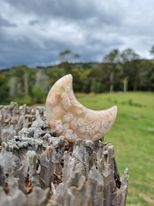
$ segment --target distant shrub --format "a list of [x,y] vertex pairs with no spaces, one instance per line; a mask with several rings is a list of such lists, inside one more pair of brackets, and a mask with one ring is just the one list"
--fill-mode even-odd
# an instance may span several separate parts
[[45,102],[45,99],[47,95],[48,94],[41,89],[36,87],[35,87],[33,88],[32,89],[32,96],[34,103],[39,103],[40,104]]
[[22,104],[31,105],[34,103],[32,97],[29,95],[22,95],[18,96],[15,100],[19,105],[24,105]]

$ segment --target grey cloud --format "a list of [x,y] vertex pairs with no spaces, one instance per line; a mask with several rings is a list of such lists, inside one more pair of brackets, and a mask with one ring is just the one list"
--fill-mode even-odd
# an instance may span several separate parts
[[111,24],[114,20],[114,23],[118,24],[122,21],[121,14],[114,8],[117,8],[113,5],[115,4],[113,0],[112,1],[113,4],[110,4],[111,8],[109,9],[106,2],[100,0],[96,0],[96,2],[92,0],[60,0],[62,1],[54,0],[35,0],[29,1],[25,0],[19,1],[21,0],[6,0],[10,5],[25,13],[29,13],[37,15],[38,18],[41,19],[54,17],[55,18],[62,18],[62,19],[79,21],[81,20],[84,24],[84,21],[88,21],[88,19],[92,19],[98,16],[99,18],[96,19],[96,21],[103,22],[107,24]]
[[0,27],[15,27],[18,26],[14,23],[12,23],[7,20],[0,15]]
[[0,67],[5,67],[20,64],[36,65],[49,64],[59,61],[58,53],[64,49],[68,48],[75,52],[81,53],[81,61],[92,61],[101,60],[103,56],[113,48],[125,49],[126,48],[131,47],[144,56],[149,56],[148,51],[154,42],[154,29],[152,25],[154,17],[153,9],[154,2],[150,0],[148,5],[146,0],[135,0],[137,1],[127,0],[123,1],[119,0],[115,1],[111,0],[106,1],[98,0],[33,0],[29,1],[25,0],[1,0],[0,17]]
[[55,0],[49,1],[51,0],[36,0],[30,1],[22,0],[24,1],[16,0],[6,0],[8,3],[23,11],[24,12],[36,13],[37,14],[41,16],[43,13],[43,17],[50,15],[48,16],[54,15],[58,17],[58,16],[62,16],[66,17],[75,18],[75,19],[79,17],[79,18],[91,16],[94,12],[95,8],[95,4],[92,4],[92,3],[88,5],[88,1],[79,1],[75,0],[75,1],[68,0],[64,0],[60,1]]
[[39,24],[39,20],[35,19],[30,21],[29,20],[29,24],[33,26]]

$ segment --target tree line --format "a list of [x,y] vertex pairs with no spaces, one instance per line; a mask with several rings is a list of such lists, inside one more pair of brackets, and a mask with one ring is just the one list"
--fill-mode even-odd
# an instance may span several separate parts
[[[31,104],[44,103],[46,97],[49,90],[55,81],[66,74],[71,73],[74,78],[73,86],[75,92],[92,93],[112,92],[123,91],[123,92],[130,91],[154,91],[154,59],[143,59],[132,49],[127,49],[123,51],[119,51],[118,49],[112,49],[103,59],[101,63],[71,63],[71,55],[75,59],[79,59],[81,55],[77,54],[73,54],[69,49],[59,53],[62,62],[58,65],[53,66],[32,68],[24,65],[14,67],[10,68],[0,71],[0,104],[4,104],[12,101],[16,101],[20,104]],[[154,54],[154,46],[151,50],[151,53]]]

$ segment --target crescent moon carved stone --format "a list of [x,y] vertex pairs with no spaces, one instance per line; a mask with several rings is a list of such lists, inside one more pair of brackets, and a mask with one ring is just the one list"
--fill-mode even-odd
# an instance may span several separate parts
[[111,128],[116,118],[117,112],[117,106],[113,106],[112,108],[105,110],[98,111],[92,110],[82,105],[76,98],[73,91],[72,82],[72,75],[68,74],[58,80],[52,87],[48,94],[45,107],[46,109],[46,117],[48,122],[50,126],[57,135],[61,135],[65,137],[69,141],[74,142],[77,138],[84,139],[89,139],[95,141],[101,139]]

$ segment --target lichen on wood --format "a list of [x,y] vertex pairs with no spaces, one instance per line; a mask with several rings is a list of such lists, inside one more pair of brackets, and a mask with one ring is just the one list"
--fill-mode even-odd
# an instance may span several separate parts
[[126,205],[127,188],[128,186],[128,173],[127,168],[124,173],[124,176],[120,178],[115,159],[114,149],[113,145],[99,141],[93,142],[90,140],[83,140],[79,139],[74,143],[69,143],[62,136],[58,137],[55,137],[53,132],[49,127],[44,114],[44,107],[38,107],[32,108],[25,105],[19,106],[15,103],[11,103],[10,105],[4,106],[0,106],[0,205],[3,206],[28,206],[32,205],[49,206],[122,206]]

